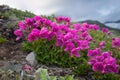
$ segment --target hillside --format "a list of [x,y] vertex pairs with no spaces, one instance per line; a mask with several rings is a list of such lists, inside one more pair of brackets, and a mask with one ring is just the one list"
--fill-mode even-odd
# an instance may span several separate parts
[[105,23],[102,23],[96,20],[87,20],[83,21],[79,21],[79,23],[83,23],[86,22],[90,24],[96,24],[100,26],[100,28],[106,27],[107,28],[110,30],[111,30],[112,33],[118,36],[120,35],[120,29],[113,28],[104,24]]

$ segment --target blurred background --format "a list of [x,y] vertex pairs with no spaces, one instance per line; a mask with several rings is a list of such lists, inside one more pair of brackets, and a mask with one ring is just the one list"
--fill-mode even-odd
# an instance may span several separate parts
[[83,21],[92,21],[90,20],[98,21],[107,25],[108,26],[112,27],[113,28],[120,29],[120,4],[119,6],[120,0],[0,0],[0,5],[7,5],[11,8],[15,8],[23,11],[30,11],[30,12],[35,14],[36,15],[44,15],[49,16],[53,14],[57,16],[66,16],[70,17],[72,21],[76,22]]

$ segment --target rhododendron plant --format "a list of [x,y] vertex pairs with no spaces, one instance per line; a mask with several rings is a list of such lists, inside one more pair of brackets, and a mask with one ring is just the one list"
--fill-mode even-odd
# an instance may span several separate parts
[[105,45],[105,41],[101,41],[99,44],[100,48],[105,48],[104,43]]
[[[114,55],[114,53],[116,53],[114,49],[112,54],[112,48],[120,48],[120,38],[112,38],[112,36],[105,34],[110,34],[110,31],[106,28],[102,28],[102,31],[101,31],[99,26],[95,24],[91,24],[85,23],[81,24],[77,23],[72,24],[70,21],[70,18],[61,16],[56,17],[52,20],[39,16],[35,16],[34,18],[27,18],[23,21],[18,23],[19,27],[19,29],[14,30],[14,34],[17,36],[16,40],[18,40],[24,36],[24,34],[27,35],[27,40],[29,44],[29,49],[35,52],[37,56],[36,57],[40,62],[44,62],[45,60],[45,63],[49,62],[50,64],[54,63],[59,65],[73,67],[71,68],[76,67],[75,64],[78,65],[80,65],[84,62],[78,62],[82,59],[88,62],[87,66],[85,66],[79,67],[82,68],[86,67],[87,70],[89,64],[90,65],[92,66],[92,70],[95,71],[102,73],[118,73],[118,67],[117,60]],[[112,42],[109,41],[111,40]]]
[[118,73],[118,67],[117,60],[114,58],[112,56],[110,52],[102,52],[98,51],[98,47],[96,51],[96,49],[94,50],[89,50],[88,55],[89,58],[90,56],[90,61],[88,62],[91,66],[92,65],[93,72],[94,71],[98,71],[102,73]]

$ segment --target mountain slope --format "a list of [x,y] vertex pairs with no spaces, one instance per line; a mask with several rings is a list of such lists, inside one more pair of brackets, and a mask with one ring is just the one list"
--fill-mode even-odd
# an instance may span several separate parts
[[100,28],[104,28],[102,27],[108,28],[111,32],[117,36],[119,36],[120,34],[120,29],[113,28],[102,23],[96,20],[87,20],[83,21],[79,21],[79,23],[83,23],[86,22],[90,24],[96,24],[100,26]]

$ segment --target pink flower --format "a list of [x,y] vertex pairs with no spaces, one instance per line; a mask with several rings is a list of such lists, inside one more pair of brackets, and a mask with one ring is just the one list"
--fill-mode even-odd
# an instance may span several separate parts
[[113,48],[118,47],[120,47],[120,38],[113,38],[112,41],[112,46]]
[[93,65],[97,62],[97,60],[93,58],[89,60],[88,63],[88,64]]
[[64,19],[63,20],[67,22],[70,22],[70,18],[68,17],[64,17]]
[[110,64],[106,64],[105,63],[104,68],[105,73],[118,73],[119,69],[118,71],[118,65],[114,64],[116,65]]
[[52,22],[51,20],[47,20],[47,19],[43,22],[45,26],[50,26]]
[[73,34],[69,32],[68,33],[64,35],[64,40],[66,41],[73,38]]
[[102,55],[104,58],[107,58],[111,56],[111,53],[109,52],[103,52]]
[[51,30],[54,32],[58,32],[59,28],[60,29],[57,25],[56,22],[52,22],[51,25]]
[[92,37],[89,35],[85,37],[85,40],[90,41],[92,41]]
[[39,27],[41,23],[41,20],[36,21],[33,25],[35,27]]
[[88,36],[88,33],[89,32],[85,31],[80,35],[84,38]]
[[89,24],[85,22],[85,23],[82,24],[83,27],[89,28]]
[[18,23],[18,27],[19,26],[21,30],[25,30],[26,28],[26,27],[25,23],[21,21],[21,22]]
[[79,50],[80,52],[80,48],[78,46],[77,48],[73,48],[71,51],[70,56],[73,56],[80,57]]
[[80,29],[81,32],[87,32],[88,28],[82,26]]
[[96,31],[100,29],[98,25],[94,24],[90,24],[92,25],[89,25],[89,28]]
[[104,66],[102,62],[96,62],[92,67],[93,71],[98,71],[102,73],[104,73]]
[[31,70],[31,66],[27,65],[25,65],[23,69],[28,72]]
[[108,31],[108,28],[102,28],[102,32],[104,33],[108,33],[109,29]]
[[33,29],[29,35],[28,33],[28,41],[31,42],[37,40],[39,37],[39,33],[41,32],[37,29]]
[[22,30],[20,29],[18,29],[14,31],[14,33],[17,37],[16,40],[19,40],[22,36]]
[[48,32],[48,37],[47,38],[48,40],[52,40],[52,39],[55,34],[51,31]]
[[48,29],[46,27],[42,27],[42,29],[41,29],[39,34],[40,38],[44,38],[47,39],[48,37]]
[[74,48],[74,44],[71,42],[67,42],[65,45],[66,49],[65,47],[64,51],[70,51]]
[[105,58],[104,63],[107,64],[112,64],[113,65],[117,63],[117,60],[116,59],[112,57],[107,57],[109,58]]
[[61,33],[67,33],[69,28],[67,28],[69,27],[64,24],[62,24],[58,26],[60,30],[61,31],[63,32]]
[[55,17],[55,19],[58,23],[61,22],[70,22],[70,18],[61,16],[57,16],[59,17]]
[[87,40],[79,40],[77,43],[77,44],[82,50],[87,49],[89,48],[89,44]]
[[63,39],[58,38],[56,42],[56,46],[60,46],[62,48],[64,44],[64,43]]
[[98,61],[96,62],[103,62],[104,58],[104,56],[97,56],[94,58]]
[[74,29],[79,30],[81,27],[79,23],[74,23],[76,24],[73,24]]
[[99,48],[97,48],[93,50],[88,50],[88,52],[87,56],[89,57],[93,57],[100,54],[101,53]]
[[38,21],[42,19],[43,18],[39,16],[35,16],[33,19],[36,21]]
[[34,22],[32,18],[26,18],[25,22],[28,26],[32,26]]
[[105,45],[105,41],[101,41],[99,44],[100,48],[105,48],[104,43]]

